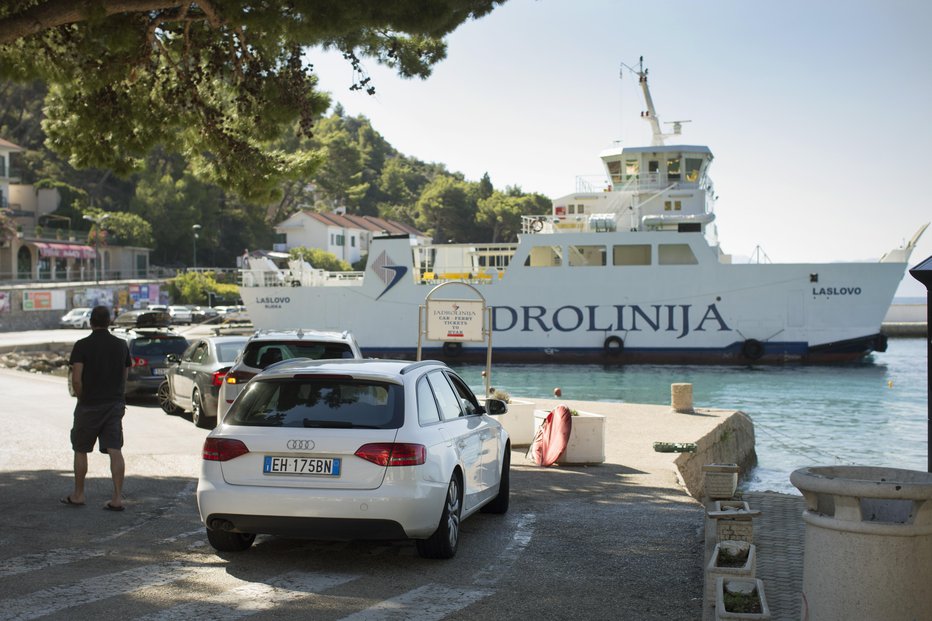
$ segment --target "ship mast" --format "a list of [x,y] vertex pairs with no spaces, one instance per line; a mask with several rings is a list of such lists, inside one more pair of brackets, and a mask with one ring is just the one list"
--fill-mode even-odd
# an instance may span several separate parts
[[641,112],[641,118],[649,122],[651,126],[652,134],[652,139],[651,146],[664,146],[664,140],[667,136],[674,135],[679,135],[681,132],[682,123],[688,123],[688,120],[672,122],[673,128],[673,134],[665,134],[662,132],[660,120],[656,112],[649,88],[648,83],[648,70],[643,67],[643,55],[639,59],[639,68],[635,69],[625,63],[621,63],[620,78],[624,73],[624,68],[638,76],[640,85],[647,108],[647,110]]

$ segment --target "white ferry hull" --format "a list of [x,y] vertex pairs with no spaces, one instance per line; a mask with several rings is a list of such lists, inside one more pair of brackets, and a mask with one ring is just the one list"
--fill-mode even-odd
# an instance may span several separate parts
[[[818,363],[855,361],[886,345],[879,328],[907,266],[906,262],[807,264],[729,264],[704,260],[694,265],[524,267],[513,262],[500,278],[474,282],[492,311],[493,360],[498,362],[615,363]],[[414,358],[417,350],[419,308],[434,285],[417,279],[409,239],[374,240],[370,256],[383,256],[382,266],[369,265],[359,285],[244,287],[240,291],[254,325],[260,329],[308,328],[353,331],[366,356]],[[451,360],[485,360],[484,343],[423,342],[423,357]],[[691,241],[697,253],[712,252],[701,234],[651,233],[651,243]],[[644,244],[645,233],[608,233],[598,241],[610,244],[635,239]],[[591,234],[559,235],[562,243],[592,243]]]
[[[638,69],[621,65],[638,76],[647,109],[640,117],[652,124],[651,146],[609,148],[601,153],[605,176],[597,187],[577,182],[578,191],[553,200],[549,215],[522,216],[522,235],[517,246],[420,246],[408,238],[378,238],[368,250],[369,262],[361,279],[302,269],[284,274],[244,273],[244,284],[297,283],[298,287],[243,287],[241,294],[256,328],[309,328],[353,331],[366,356],[415,357],[419,340],[419,308],[435,284],[463,279],[479,290],[492,311],[492,344],[494,361],[649,363],[848,362],[886,348],[880,328],[923,227],[905,247],[888,252],[879,263],[785,264],[734,264],[720,251],[714,226],[716,193],[709,172],[713,157],[707,146],[682,144],[666,145],[665,138],[680,136],[681,122],[673,122],[673,134],[664,134],[647,85],[647,72],[642,62]],[[422,355],[441,359],[485,360],[485,344],[457,341],[454,331],[449,342],[425,343]],[[464,299],[475,298],[464,286]]]

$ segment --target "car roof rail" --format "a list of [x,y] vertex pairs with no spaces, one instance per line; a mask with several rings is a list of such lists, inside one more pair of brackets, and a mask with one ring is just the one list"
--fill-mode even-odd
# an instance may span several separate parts
[[448,365],[442,361],[436,360],[424,360],[409,364],[402,368],[400,372],[403,375],[407,373],[411,372],[425,366],[438,366],[447,367]]

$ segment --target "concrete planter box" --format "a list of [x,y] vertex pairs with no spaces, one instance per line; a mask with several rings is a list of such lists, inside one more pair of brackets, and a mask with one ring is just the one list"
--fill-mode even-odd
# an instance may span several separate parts
[[[766,621],[771,619],[771,614],[766,599],[763,582],[759,579],[723,578],[716,578],[716,590],[715,621],[724,621],[753,620]],[[729,611],[725,609],[725,591],[747,593],[756,596],[759,601],[761,613]]]
[[707,518],[715,521],[715,542],[732,541],[740,541],[753,544],[753,518],[760,515],[760,510],[751,510],[746,502],[740,501],[714,501],[713,509],[707,512]]
[[707,464],[702,466],[704,495],[711,500],[720,499],[731,499],[734,495],[737,488],[739,468],[737,464]]
[[492,417],[503,425],[508,433],[511,440],[512,446],[530,446],[536,430],[534,418],[534,402],[515,398],[511,398],[507,405],[508,411],[503,415]]
[[[724,541],[715,545],[705,572],[705,598],[707,606],[716,606],[716,580],[719,578],[738,579],[736,578],[752,579],[756,577],[756,545],[740,541]],[[740,554],[746,555],[744,564],[740,566],[722,565],[723,559]]]
[[[578,415],[572,417],[572,427],[567,446],[557,463],[561,465],[580,464],[600,464],[605,462],[605,442],[604,438],[605,416],[576,410]],[[539,428],[550,411],[545,410],[534,410],[534,434]]]

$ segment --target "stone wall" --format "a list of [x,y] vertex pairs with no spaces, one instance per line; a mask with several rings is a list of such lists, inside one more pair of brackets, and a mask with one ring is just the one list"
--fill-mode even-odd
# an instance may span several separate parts
[[699,500],[703,499],[702,478],[702,465],[713,463],[737,463],[740,469],[741,476],[745,476],[756,463],[755,436],[753,422],[744,412],[735,412],[721,423],[708,434],[696,442],[697,447],[695,453],[681,453],[674,462],[678,469],[683,483],[690,495]]

